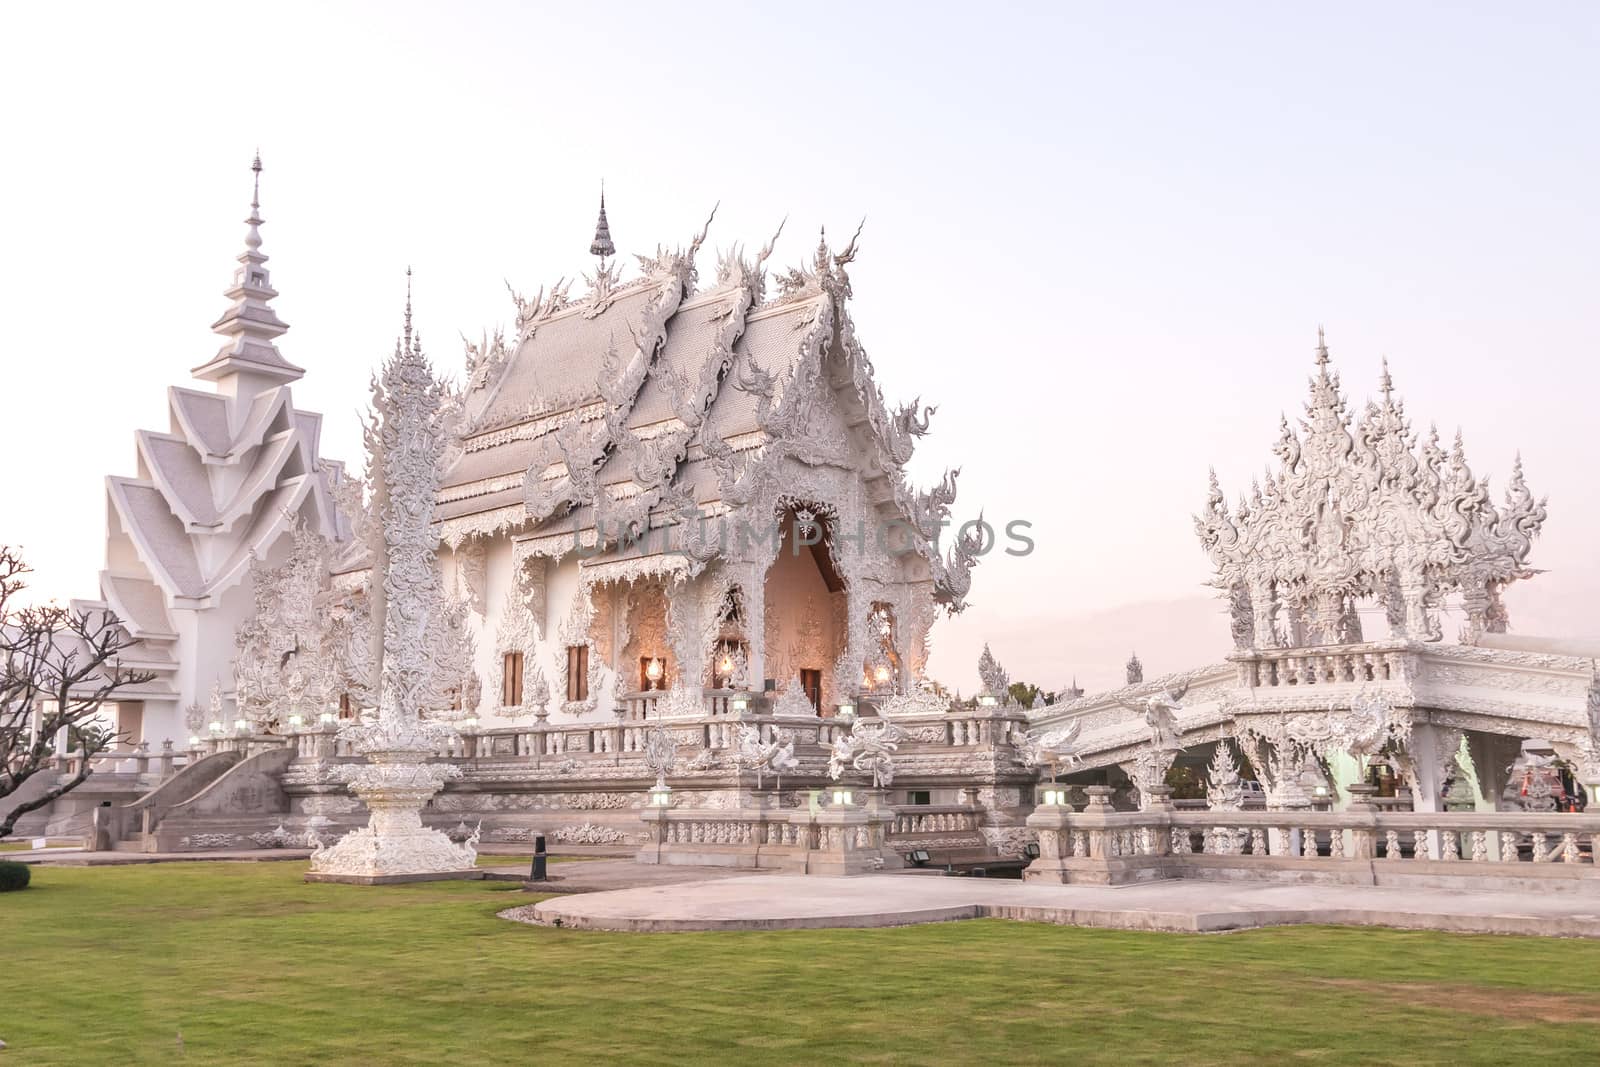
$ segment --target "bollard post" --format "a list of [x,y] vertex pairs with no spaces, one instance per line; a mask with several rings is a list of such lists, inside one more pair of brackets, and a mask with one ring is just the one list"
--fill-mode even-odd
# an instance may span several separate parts
[[546,839],[544,835],[537,835],[535,841],[535,847],[530,874],[530,881],[547,881],[547,864]]

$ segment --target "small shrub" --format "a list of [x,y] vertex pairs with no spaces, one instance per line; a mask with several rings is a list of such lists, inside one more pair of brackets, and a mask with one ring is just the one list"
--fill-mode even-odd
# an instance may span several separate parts
[[0,892],[25,889],[30,883],[31,871],[28,865],[16,862],[0,861]]

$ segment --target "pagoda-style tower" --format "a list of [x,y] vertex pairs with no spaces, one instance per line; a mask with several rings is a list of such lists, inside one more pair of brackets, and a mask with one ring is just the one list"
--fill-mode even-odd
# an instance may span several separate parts
[[212,328],[226,340],[215,356],[191,372],[213,389],[168,388],[169,430],[136,432],[137,475],[107,477],[107,548],[100,595],[139,643],[128,659],[159,674],[141,693],[143,707],[127,702],[120,708],[119,728],[154,744],[171,738],[182,744],[205,729],[204,722],[186,721],[183,709],[200,708],[214,684],[231,689],[234,635],[251,608],[250,588],[244,580],[256,558],[275,564],[288,550],[291,529],[300,523],[331,539],[349,536],[330,493],[343,468],[319,458],[320,415],[295,409],[289,386],[305,373],[282,357],[274,341],[288,329],[269,304],[276,296],[261,248],[259,201],[260,157],[252,165],[255,181],[245,245],[226,296],[232,303]]

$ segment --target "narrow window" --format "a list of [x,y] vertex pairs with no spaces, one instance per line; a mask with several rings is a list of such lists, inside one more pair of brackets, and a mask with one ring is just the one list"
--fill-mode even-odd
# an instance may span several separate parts
[[523,652],[511,652],[504,655],[503,669],[502,706],[509,707],[520,706],[522,699],[523,673]]
[[578,702],[588,699],[588,646],[568,646],[567,684],[567,701]]

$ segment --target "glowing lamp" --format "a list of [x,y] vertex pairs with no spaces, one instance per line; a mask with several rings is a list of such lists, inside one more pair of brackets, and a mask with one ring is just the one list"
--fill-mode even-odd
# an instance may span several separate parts
[[336,716],[330,712],[322,712],[319,717],[320,722],[325,725],[332,725],[336,720]]
[[832,801],[834,806],[848,806],[853,804],[853,791],[849,789],[835,789],[832,793]]
[[855,717],[856,711],[855,704],[848,702],[837,704],[837,714],[839,718],[847,721],[851,720]]
[[236,732],[241,733],[247,732],[249,728],[249,722],[242,718],[241,718],[234,721],[234,728]]
[[1056,787],[1046,787],[1042,792],[1042,804],[1046,806],[1063,806],[1066,802],[1067,789]]
[[214,735],[222,734],[224,728],[222,722],[218,721],[213,721],[208,724],[208,731]]
[[876,668],[875,675],[875,680],[880,684],[886,682],[889,678],[890,673],[887,666],[880,665]]
[[469,730],[475,730],[479,724],[479,718],[475,715],[470,715],[465,718],[464,723]]
[[742,693],[731,698],[730,703],[731,708],[736,712],[743,712],[749,708],[749,700],[748,695]]
[[659,658],[651,658],[646,667],[646,676],[653,688],[661,680],[664,670],[661,662]]
[[648,805],[651,807],[666,808],[670,806],[671,798],[671,788],[662,783],[650,789],[648,795]]
[[200,737],[196,736],[191,736],[189,739],[189,744],[191,748],[198,747],[201,743]]
[[302,716],[298,714],[294,714],[289,717],[288,722],[292,728],[298,729],[302,726],[304,721]]
[[997,706],[998,702],[998,698],[992,695],[979,695],[978,702],[979,706],[990,707]]

